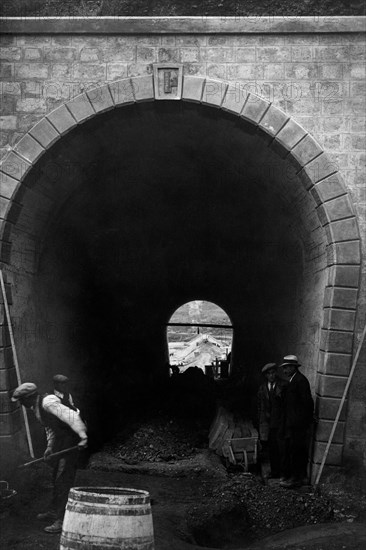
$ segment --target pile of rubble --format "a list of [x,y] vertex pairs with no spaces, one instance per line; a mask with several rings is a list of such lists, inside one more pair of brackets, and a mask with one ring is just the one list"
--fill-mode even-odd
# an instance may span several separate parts
[[168,418],[155,418],[137,427],[133,434],[127,436],[123,433],[118,436],[105,447],[104,451],[113,456],[129,464],[136,464],[140,462],[167,462],[179,460],[193,456],[203,447],[207,447],[207,431],[197,426],[193,427],[182,421]]
[[[189,533],[193,533],[197,543],[206,545],[213,544],[211,538],[215,524],[220,523],[223,537],[232,536],[254,540],[288,529],[307,524],[313,524],[334,521],[336,516],[331,501],[326,498],[306,492],[290,490],[282,488],[278,485],[265,486],[257,478],[243,474],[229,476],[229,480],[218,486],[206,496],[205,500],[190,509],[186,519]],[[238,529],[239,523],[241,532],[233,533],[233,528]]]

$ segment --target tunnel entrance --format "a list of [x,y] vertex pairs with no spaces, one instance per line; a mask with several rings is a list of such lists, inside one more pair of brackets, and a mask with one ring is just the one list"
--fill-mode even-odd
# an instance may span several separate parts
[[167,333],[169,352],[169,362],[172,373],[184,372],[191,367],[200,368],[204,373],[212,378],[227,378],[230,373],[230,366],[233,328],[229,317],[220,307],[213,303],[202,300],[194,300],[179,307],[171,317],[167,326]]
[[78,126],[51,147],[29,172],[16,198],[21,208],[11,229],[12,259],[9,271],[16,282],[13,306],[23,377],[35,380],[44,389],[55,372],[62,372],[71,377],[90,420],[107,437],[137,409],[148,413],[152,394],[160,396],[169,356],[165,327],[175,304],[189,301],[193,295],[217,299],[230,314],[235,330],[234,340],[235,354],[234,373],[244,373],[253,393],[258,384],[261,365],[297,351],[314,388],[318,357],[323,296],[326,283],[326,234],[318,219],[312,199],[298,178],[298,167],[277,155],[260,135],[227,114],[194,103],[141,103],[104,113]]

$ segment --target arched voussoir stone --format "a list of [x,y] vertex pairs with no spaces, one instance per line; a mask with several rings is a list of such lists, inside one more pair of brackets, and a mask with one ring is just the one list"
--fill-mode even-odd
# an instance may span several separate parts
[[204,84],[201,102],[207,105],[220,108],[223,102],[228,87],[228,83],[217,80],[210,79],[206,79]]

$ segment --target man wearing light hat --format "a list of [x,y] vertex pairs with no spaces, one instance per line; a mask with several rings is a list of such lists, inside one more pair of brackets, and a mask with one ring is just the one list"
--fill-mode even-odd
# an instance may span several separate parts
[[281,366],[285,375],[288,379],[289,383],[284,394],[283,412],[283,416],[281,424],[281,435],[284,439],[285,449],[285,480],[281,481],[280,485],[287,488],[298,487],[302,485],[303,479],[307,477],[308,450],[309,438],[309,430],[313,420],[313,415],[314,405],[311,393],[309,381],[303,374],[299,372],[300,363],[295,355],[289,355],[284,357],[283,362]]
[[283,457],[283,441],[278,439],[278,431],[282,414],[282,401],[283,389],[288,383],[278,376],[277,367],[276,363],[267,363],[262,369],[262,373],[266,380],[259,388],[257,396],[259,429],[259,436],[262,448],[265,454],[267,450],[271,471],[269,477],[274,478],[282,477]]
[[[24,383],[14,390],[11,400],[31,409],[40,423],[46,428],[47,447],[43,456],[46,461],[50,455],[57,452],[77,445],[81,451],[86,448],[88,440],[85,425],[81,419],[79,412],[66,405],[55,395],[40,395],[35,383]],[[52,462],[54,483],[52,500],[49,511],[38,514],[37,518],[43,520],[53,520],[52,524],[44,529],[49,533],[61,533],[64,513],[69,491],[73,485],[76,473],[79,452],[74,450],[56,459],[51,458]]]

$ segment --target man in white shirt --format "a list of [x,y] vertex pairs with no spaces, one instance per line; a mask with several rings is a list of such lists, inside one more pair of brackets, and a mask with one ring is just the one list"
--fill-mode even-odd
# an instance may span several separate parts
[[[59,397],[55,395],[40,395],[36,385],[32,383],[24,383],[15,389],[11,400],[31,409],[34,413],[37,419],[45,428],[47,440],[47,447],[44,453],[44,459],[49,460],[49,455],[77,445],[80,450],[87,448],[88,439],[85,425],[80,417],[79,411],[62,403]],[[44,529],[49,533],[61,533],[64,513],[68,497],[69,490],[73,485],[77,469],[78,455],[78,450],[74,450],[50,461],[53,468],[53,477],[54,483],[52,500],[49,511],[39,514],[36,518],[44,520],[53,520],[52,524]]]

